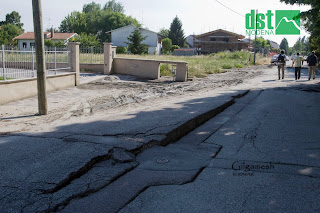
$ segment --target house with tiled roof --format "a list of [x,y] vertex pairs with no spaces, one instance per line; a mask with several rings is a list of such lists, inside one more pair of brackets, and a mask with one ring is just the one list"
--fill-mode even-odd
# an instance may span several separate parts
[[[34,32],[26,32],[14,38],[14,40],[18,40],[18,44],[19,50],[24,50],[28,51],[32,49],[35,45],[35,39]],[[69,39],[71,39],[77,35],[76,33],[55,33],[54,30],[51,30],[51,32],[44,32],[44,40],[51,40],[55,42],[60,41],[61,41],[66,44],[68,43]]]
[[249,44],[248,42],[244,42],[243,40],[245,36],[235,33],[220,29],[198,35],[193,36],[193,44],[197,49],[198,54],[206,54],[215,53],[226,50],[233,51],[248,50]]

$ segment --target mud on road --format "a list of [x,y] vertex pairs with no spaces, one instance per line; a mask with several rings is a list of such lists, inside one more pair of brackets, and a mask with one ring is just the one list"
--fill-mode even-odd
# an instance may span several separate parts
[[93,90],[98,92],[102,90],[109,91],[110,94],[100,97],[96,97],[88,98],[87,100],[91,108],[91,112],[94,113],[98,111],[104,110],[121,106],[128,104],[145,102],[151,99],[163,98],[164,99],[180,95],[187,95],[191,93],[196,93],[204,90],[208,91],[217,88],[232,86],[243,83],[244,80],[253,78],[263,73],[257,69],[247,68],[248,69],[234,70],[219,74],[210,75],[206,78],[201,79],[197,78],[192,79],[192,81],[184,82],[173,82],[171,77],[162,77],[158,80],[143,80],[128,76],[118,75],[107,76],[103,79],[79,86],[78,89],[89,90]]
[[[54,126],[61,125],[62,122],[76,122],[80,120],[99,118],[100,115],[112,114],[133,108],[143,105],[152,107],[154,101],[157,100],[163,102],[174,99],[178,96],[183,97],[193,96],[219,88],[226,88],[240,84],[247,80],[252,79],[262,74],[264,70],[269,68],[266,66],[258,66],[240,69],[230,70],[224,73],[210,75],[206,78],[195,78],[187,82],[174,82],[172,77],[162,77],[157,80],[142,80],[131,76],[119,75],[110,75],[88,83],[82,84],[75,88],[55,92],[48,95],[49,116],[34,116],[37,112],[37,101],[36,97],[31,98],[0,106],[0,134],[33,130],[40,131],[42,126],[49,125]],[[83,77],[87,82],[89,77]]]

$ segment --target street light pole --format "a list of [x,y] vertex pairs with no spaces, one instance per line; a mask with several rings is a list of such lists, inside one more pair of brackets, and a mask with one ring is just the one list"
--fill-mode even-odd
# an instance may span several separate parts
[[47,99],[46,86],[46,75],[45,70],[46,72],[45,62],[44,41],[43,31],[42,16],[41,4],[41,0],[32,0],[33,14],[34,31],[35,39],[36,59],[37,67],[37,79],[38,99],[38,103],[39,115],[47,115],[48,113]]

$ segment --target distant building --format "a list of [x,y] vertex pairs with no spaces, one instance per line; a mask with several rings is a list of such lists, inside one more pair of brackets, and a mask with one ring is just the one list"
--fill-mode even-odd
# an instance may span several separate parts
[[186,37],[186,43],[190,48],[193,47],[194,47],[194,41],[195,37],[194,39],[195,35],[190,35]]
[[270,40],[270,43],[271,49],[278,49],[279,48],[279,44],[275,42]]
[[[141,35],[147,38],[142,42],[148,46],[148,53],[151,54],[157,54],[157,55],[161,53],[162,36],[158,33],[143,28],[139,28]],[[113,30],[106,32],[110,34],[111,34],[111,41],[114,46],[122,47],[126,47],[129,45],[125,42],[128,42],[128,38],[137,27],[133,25],[130,25],[123,27]]]
[[241,40],[245,38],[245,36],[224,30],[220,29],[218,30],[217,30],[202,34],[194,36],[194,47],[196,47],[198,54],[206,54],[215,53],[228,50],[233,51],[248,50],[249,44],[249,43]]
[[[35,39],[34,32],[26,32],[28,33],[24,33],[14,38],[14,40],[17,40],[18,42],[18,46],[19,50],[23,50],[30,51],[35,45]],[[66,44],[68,43],[68,40],[76,36],[78,34],[74,33],[55,33],[54,30],[51,30],[51,32],[44,32],[44,40],[53,40],[54,42],[61,41]]]

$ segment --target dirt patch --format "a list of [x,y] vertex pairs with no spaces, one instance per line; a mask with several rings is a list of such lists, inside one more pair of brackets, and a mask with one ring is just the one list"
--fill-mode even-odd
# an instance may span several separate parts
[[134,108],[139,105],[148,106],[153,107],[153,102],[158,100],[162,102],[182,97],[196,96],[201,93],[211,91],[217,88],[226,88],[243,83],[246,79],[252,79],[262,74],[266,66],[259,66],[233,70],[223,73],[210,75],[206,78],[195,78],[191,81],[185,82],[173,82],[171,77],[162,77],[157,80],[145,80],[123,75],[113,75],[104,77],[89,83],[83,84],[76,88],[50,93],[48,102],[50,114],[47,116],[40,116],[15,119],[20,116],[36,114],[37,106],[36,97],[13,103],[6,105],[0,106],[0,132],[27,131],[34,129],[40,131],[42,127],[48,125],[55,126],[60,125],[64,122],[75,122],[79,120],[99,118],[100,115],[111,114],[121,112],[128,107]]

